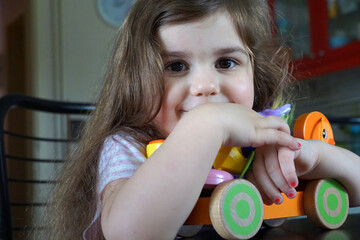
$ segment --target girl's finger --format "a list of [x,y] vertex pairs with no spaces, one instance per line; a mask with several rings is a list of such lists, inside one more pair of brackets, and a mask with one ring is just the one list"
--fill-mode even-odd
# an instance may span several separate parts
[[262,117],[262,121],[260,121],[261,127],[266,128],[276,129],[283,132],[290,134],[290,127],[281,117],[273,116]]
[[278,189],[274,184],[267,171],[265,167],[264,160],[264,156],[259,152],[255,154],[255,158],[253,164],[253,171],[254,177],[260,188],[264,193],[270,200],[273,203],[279,204],[283,201],[283,197]]
[[294,161],[295,157],[295,152],[287,148],[283,147],[278,149],[278,155],[281,171],[288,184],[289,187],[294,188],[298,185],[298,179],[296,173],[295,165]]
[[[295,189],[289,185],[286,179],[283,174],[282,170],[280,166],[279,152],[278,151],[275,147],[270,146],[270,147],[264,149],[269,149],[264,155],[264,162],[265,168],[270,178],[277,189],[284,193],[290,198],[291,198],[295,197],[296,193]],[[284,158],[281,160],[283,161],[289,161],[287,157],[289,156],[285,155],[280,157]]]
[[293,137],[289,134],[282,131],[280,131],[276,129],[271,129],[267,128],[269,129],[259,129],[257,130],[253,140],[252,141],[252,146],[254,147],[258,147],[266,145],[278,145],[290,148],[292,150],[296,150],[300,149],[300,146],[296,138]]
[[246,174],[246,179],[250,181],[257,189],[262,197],[263,203],[267,205],[271,205],[275,202],[269,198],[259,186],[255,178],[252,170],[249,170]]

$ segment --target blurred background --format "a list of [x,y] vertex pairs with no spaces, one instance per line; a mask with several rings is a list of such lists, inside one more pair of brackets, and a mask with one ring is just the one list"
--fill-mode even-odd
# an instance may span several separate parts
[[109,24],[105,19],[106,14],[111,14],[109,9],[104,9],[101,16],[99,7],[103,4],[103,8],[107,8],[107,2],[113,3],[116,11],[116,1],[105,1],[87,0],[0,0],[1,12],[0,25],[1,81],[0,90],[2,95],[15,92],[52,99],[79,101],[93,101],[101,83],[105,67],[112,43],[117,31],[117,26]]
[[[131,0],[0,0],[0,96],[10,93],[23,93],[28,95],[57,100],[89,102],[94,101],[102,85],[107,63],[118,27],[131,4]],[[360,80],[360,0],[267,0],[278,30],[277,34],[285,38],[294,58],[294,75],[298,80],[299,89],[296,99],[297,114],[317,110],[330,117],[358,117],[360,113]],[[340,142],[350,142],[359,138],[360,131],[359,127],[339,126]],[[358,149],[353,149],[359,153]]]
[[[118,28],[133,1],[106,0],[0,0],[0,97],[10,93],[19,93],[52,100],[86,102],[93,103],[102,85],[106,66]],[[5,122],[6,128],[11,131],[44,138],[65,139],[76,134],[84,119],[76,115],[60,116],[55,114],[31,113],[15,109],[10,111]],[[48,201],[52,184],[41,184],[17,183],[9,182],[10,201],[24,203],[36,203],[35,208],[30,209],[21,204],[13,204],[11,208],[15,239],[27,239],[26,235],[35,223],[36,219],[41,219],[44,207],[43,203]],[[50,144],[42,141],[28,142],[7,138],[5,142],[6,151],[18,156],[26,156],[30,158],[51,159],[64,159],[70,150],[61,143]],[[61,171],[62,165],[57,162],[44,164],[7,159],[8,177],[49,182],[53,180],[55,175]],[[39,230],[41,226],[33,229]]]
[[[10,93],[19,93],[54,100],[86,102],[94,102],[103,82],[103,78],[118,28],[130,6],[134,4],[132,0],[0,0],[0,97]],[[294,59],[292,64],[298,87],[295,97],[296,101],[296,116],[304,112],[319,111],[325,114],[331,120],[337,144],[360,154],[360,0],[267,0],[275,23],[274,34],[284,37],[286,44],[291,48]],[[40,116],[34,124],[31,119],[16,119],[11,122],[13,128],[26,128],[41,135],[45,132],[60,136],[68,134],[70,126],[83,120],[69,117],[64,125],[54,117]],[[35,153],[49,150],[39,145],[33,146]]]

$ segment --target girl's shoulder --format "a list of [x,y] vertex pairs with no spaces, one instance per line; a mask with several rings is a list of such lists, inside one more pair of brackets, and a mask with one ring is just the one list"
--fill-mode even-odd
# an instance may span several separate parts
[[146,159],[146,155],[145,148],[138,142],[132,137],[125,133],[121,132],[118,132],[114,134],[107,137],[104,142],[100,155],[100,164],[99,162],[100,171],[107,168],[107,166],[119,165],[123,166],[134,165],[138,166],[142,164]]
[[133,152],[141,152],[143,156],[144,154],[145,156],[145,151],[144,147],[131,136],[123,132],[119,131],[119,132],[109,136],[104,140],[103,149],[102,151],[103,153],[115,148],[116,149]]
[[144,163],[146,159],[145,150],[136,140],[129,136],[120,132],[109,136],[105,139],[104,144],[102,150],[100,154],[99,165],[98,173],[100,178],[99,187],[99,192],[101,192],[108,183],[117,179],[122,178],[127,178],[131,177],[136,170]]

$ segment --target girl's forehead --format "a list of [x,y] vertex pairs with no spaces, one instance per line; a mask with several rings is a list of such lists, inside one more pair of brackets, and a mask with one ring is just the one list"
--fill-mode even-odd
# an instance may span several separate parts
[[223,11],[217,11],[213,13],[205,15],[201,17],[190,20],[186,20],[179,22],[171,22],[162,26],[161,25],[159,30],[170,27],[183,26],[194,26],[203,27],[207,25],[211,24],[215,21],[220,18],[223,18],[227,20],[229,24],[233,24],[233,22],[230,15],[227,12]]
[[232,46],[232,47],[239,46],[244,48],[244,44],[237,31],[233,21],[229,15],[223,12],[220,12],[197,20],[181,23],[168,24],[160,27],[159,32],[160,41],[161,41],[165,48],[183,48],[197,43],[199,47],[210,47],[215,45]]

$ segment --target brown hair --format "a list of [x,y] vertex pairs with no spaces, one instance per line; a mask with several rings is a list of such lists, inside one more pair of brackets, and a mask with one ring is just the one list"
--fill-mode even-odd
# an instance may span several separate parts
[[75,151],[69,158],[56,189],[48,214],[50,220],[45,224],[51,227],[44,239],[82,239],[82,235],[85,229],[91,222],[95,214],[97,202],[98,162],[102,145],[106,137],[119,131],[126,132],[140,143],[144,144],[150,140],[161,136],[152,122],[160,108],[163,95],[163,62],[160,54],[161,46],[158,37],[158,27],[168,24],[181,23],[198,20],[219,11],[225,11],[230,15],[238,32],[248,49],[253,61],[255,93],[254,110],[258,111],[273,103],[276,98],[282,98],[285,84],[290,79],[288,71],[289,57],[273,36],[266,1],[261,0],[139,0],[134,5],[119,31],[113,54],[108,67],[105,84],[96,105],[96,109],[92,114],[85,128],[82,138]]

